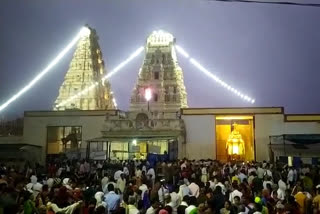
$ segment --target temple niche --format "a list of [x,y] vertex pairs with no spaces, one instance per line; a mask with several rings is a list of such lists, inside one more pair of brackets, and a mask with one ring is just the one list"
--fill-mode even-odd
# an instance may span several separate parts
[[[104,66],[104,62],[102,58],[102,53],[98,43],[98,36],[95,30],[88,27],[90,29],[90,33],[84,36],[79,40],[68,70],[65,76],[64,81],[60,87],[58,96],[53,107],[54,110],[66,110],[70,109],[87,110],[97,110],[114,109],[113,98],[110,83],[107,81],[100,81],[107,74]],[[66,103],[60,106],[60,104],[87,88],[98,82],[98,84],[93,90],[89,90],[85,93],[78,97],[73,99]]]
[[156,111],[160,112],[165,111],[173,111],[175,112],[187,107],[187,94],[183,79],[183,74],[182,70],[178,64],[175,49],[174,50],[175,38],[170,33],[162,31],[154,31],[147,39],[145,47],[145,56],[144,61],[139,73],[137,83],[132,92],[130,106],[130,111],[143,111],[148,109],[148,103],[144,96],[146,89],[151,89],[152,93],[152,99],[149,101],[150,111]]
[[216,116],[216,145],[217,159],[223,161],[250,161],[254,160],[254,138],[253,117],[249,115],[241,115],[237,116]]

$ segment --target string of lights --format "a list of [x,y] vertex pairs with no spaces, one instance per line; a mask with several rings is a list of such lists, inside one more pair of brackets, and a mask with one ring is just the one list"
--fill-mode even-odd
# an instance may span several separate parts
[[116,110],[118,106],[117,105],[116,99],[114,97],[112,100],[113,102],[113,104],[115,108]]
[[189,54],[181,47],[177,45],[175,45],[176,50],[183,56],[188,59],[189,59],[189,62],[195,66],[198,70],[202,72],[210,78],[214,80],[214,81],[218,83],[225,88],[244,100],[253,104],[254,102],[255,104],[255,99],[243,93],[239,90],[228,84],[215,75],[210,72],[205,68],[196,60],[193,58],[191,58]]
[[[65,49],[63,49],[51,63],[24,87],[18,92],[8,100],[0,106],[0,112],[2,111],[13,102],[26,92],[35,84],[56,65],[66,54],[77,42],[81,37],[88,36],[90,35],[90,31],[87,27],[83,27],[72,41],[67,45]],[[192,64],[209,77],[227,89],[243,99],[254,104],[255,100],[254,99],[234,88],[210,72],[202,66],[199,62],[192,58],[190,58],[190,55],[181,47],[177,45],[175,47],[178,52],[189,60],[191,64]],[[100,80],[103,82],[108,79],[120,70],[127,64],[136,57],[145,49],[142,45],[126,59],[117,66]],[[60,103],[56,107],[57,109],[62,106],[64,106],[69,103],[73,100],[83,95],[92,90],[99,85],[99,81],[98,81],[81,91],[69,98]],[[115,107],[117,108],[116,98],[113,98],[113,102]]]
[[84,36],[88,36],[90,34],[90,30],[86,27],[82,27],[79,32],[73,39],[51,62],[48,66],[37,75],[25,86],[19,91],[10,98],[7,101],[0,105],[0,112],[2,111],[21,96],[34,86],[39,80],[43,78],[43,76],[49,72],[64,56],[68,53],[77,42],[78,40]]

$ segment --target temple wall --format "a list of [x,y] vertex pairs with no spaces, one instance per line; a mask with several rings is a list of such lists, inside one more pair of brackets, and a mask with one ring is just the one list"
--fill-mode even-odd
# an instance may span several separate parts
[[[320,134],[320,124],[317,122],[285,122],[283,114],[254,114],[254,123],[255,157],[257,161],[269,160],[269,142],[270,144],[269,136],[288,134]],[[182,119],[184,119],[186,130],[186,157],[192,159],[211,158],[215,159],[217,154],[216,145],[215,122],[215,117],[211,114],[206,115],[182,115]]]
[[320,134],[320,123],[318,122],[286,122],[285,125],[285,134]]
[[41,113],[38,114],[33,112],[31,116],[25,115],[24,122],[24,143],[34,145],[38,145],[42,147],[42,153],[41,162],[44,163],[46,155],[47,147],[46,143],[47,141],[47,126],[82,126],[82,142],[81,147],[82,149],[86,148],[86,140],[102,136],[101,135],[101,130],[103,126],[105,119],[105,114],[103,110],[99,116],[96,111],[92,111],[93,114],[90,112],[86,113],[84,112],[77,115],[55,115],[55,112],[50,113],[50,115]]
[[215,132],[215,117],[212,115],[183,115],[182,118],[184,120],[186,129],[186,157],[189,159],[216,159]]
[[262,115],[255,115],[255,134],[256,156],[257,161],[269,160],[269,145],[270,141],[269,136],[277,135],[290,134],[320,134],[320,124],[317,122],[285,122],[284,115],[280,114],[266,114]]
[[258,114],[254,116],[255,122],[255,143],[256,161],[270,160],[269,159],[269,136],[276,135],[280,135],[284,134],[284,115],[282,114]]
[[[47,150],[47,127],[52,126],[82,126],[82,148],[86,148],[86,140],[96,138],[101,136],[101,131],[105,125],[106,115],[108,111],[51,111],[47,112],[25,112],[24,125],[24,130],[23,143],[42,146],[41,162],[44,163]],[[211,114],[182,114],[181,116],[184,121],[186,134],[186,143],[179,144],[178,149],[178,154],[179,158],[185,157],[189,159],[205,159],[209,158],[213,159],[217,159],[216,124],[215,115]],[[288,134],[320,134],[320,123],[313,121],[293,121],[289,122],[285,120],[286,115],[279,113],[269,113],[263,114],[253,114],[255,151],[255,157],[257,161],[269,160],[269,136]],[[173,119],[175,114],[172,114]]]

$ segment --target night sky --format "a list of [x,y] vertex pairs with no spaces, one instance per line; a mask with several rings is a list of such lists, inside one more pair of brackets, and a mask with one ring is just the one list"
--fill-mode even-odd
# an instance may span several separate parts
[[[25,1],[6,0],[1,2],[0,11],[0,100],[1,104],[21,88],[46,66],[75,35],[84,24],[88,24],[97,31],[107,71],[112,69],[145,42],[146,38],[152,31],[161,29],[170,32],[176,37],[177,43],[209,70],[225,81],[256,99],[256,103],[252,105],[237,97],[206,77],[181,56],[177,56],[183,70],[188,97],[189,107],[285,106],[285,113],[320,113],[319,81],[320,77],[320,8],[279,5],[213,2],[202,0],[198,1],[180,0],[152,0],[92,1],[85,0]],[[24,110],[50,110],[58,94],[58,90],[67,71],[74,49],[59,64],[29,91],[8,107],[5,111],[0,113],[0,117],[12,117],[21,116]],[[137,78],[138,71],[144,56],[140,56],[109,80],[121,110],[127,110],[131,93]]]

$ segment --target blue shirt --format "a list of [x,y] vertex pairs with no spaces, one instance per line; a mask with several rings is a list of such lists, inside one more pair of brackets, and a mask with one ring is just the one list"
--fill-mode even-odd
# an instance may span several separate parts
[[110,191],[109,193],[105,195],[105,201],[107,204],[108,211],[114,211],[119,207],[120,203],[120,196],[115,193],[114,191]]

